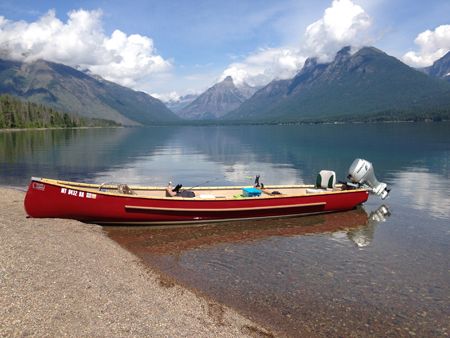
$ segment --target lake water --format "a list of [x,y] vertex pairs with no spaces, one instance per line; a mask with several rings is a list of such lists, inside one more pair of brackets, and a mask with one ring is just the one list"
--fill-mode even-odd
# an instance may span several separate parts
[[153,185],[165,185],[170,181],[189,187],[199,185],[251,185],[257,173],[265,184],[311,183],[320,169],[334,169],[340,179],[345,178],[349,165],[357,156],[373,162],[378,179],[389,184],[392,190],[389,198],[383,201],[373,195],[363,207],[348,212],[296,218],[187,227],[129,228],[106,228],[110,236],[164,275],[238,310],[247,316],[279,332],[294,336],[449,336],[450,330],[450,123],[407,124],[272,126],[179,127],[96,129],[0,132],[0,185],[25,187],[31,175],[100,183],[107,182]]

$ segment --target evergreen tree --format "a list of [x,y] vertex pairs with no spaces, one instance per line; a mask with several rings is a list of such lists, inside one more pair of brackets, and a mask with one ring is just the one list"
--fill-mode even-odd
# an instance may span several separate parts
[[114,122],[106,120],[96,119],[81,118],[71,115],[66,112],[62,113],[54,110],[54,109],[43,105],[30,102],[24,102],[9,95],[0,95],[0,128],[43,128],[54,127],[67,128],[85,126],[117,126],[118,124]]

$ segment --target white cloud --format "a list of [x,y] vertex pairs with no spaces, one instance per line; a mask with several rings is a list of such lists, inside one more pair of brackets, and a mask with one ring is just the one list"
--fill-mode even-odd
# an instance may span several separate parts
[[240,85],[245,82],[253,86],[263,85],[275,78],[282,79],[290,78],[303,64],[306,58],[293,49],[285,48],[273,48],[261,50],[247,57],[243,62],[231,64],[223,73],[220,80],[222,80],[227,76],[231,76],[237,85]]
[[371,24],[370,18],[363,8],[355,4],[350,0],[333,0],[331,6],[325,10],[322,18],[309,25],[304,32],[302,42],[297,46],[288,46],[281,48],[273,48],[260,50],[253,53],[241,62],[232,63],[223,73],[221,79],[229,75],[238,83],[246,82],[252,85],[263,85],[274,79],[283,79],[290,78],[296,74],[303,65],[307,57],[318,57],[320,61],[328,61],[333,58],[336,52],[346,45],[359,46],[366,44],[370,40],[364,35]]
[[164,102],[176,102],[180,101],[181,95],[179,94],[175,91],[170,91],[172,92],[164,93],[153,93],[150,95]]
[[139,89],[140,83],[152,75],[166,72],[171,69],[171,63],[155,53],[152,38],[136,34],[128,35],[116,29],[109,37],[104,33],[101,20],[102,12],[98,10],[88,11],[80,9],[69,12],[67,22],[63,22],[56,17],[55,11],[51,10],[34,22],[12,21],[0,16],[0,52],[3,57],[24,61],[33,61],[37,59],[43,59],[72,66],[80,66],[111,81]]
[[355,45],[359,46],[368,42],[364,35],[365,30],[369,28],[371,24],[370,18],[363,8],[355,4],[350,0],[334,0],[331,6],[325,10],[323,17],[307,27],[304,37],[304,50],[309,55],[316,56],[324,60],[328,60],[333,57],[338,50],[344,46],[349,45]]
[[434,31],[427,30],[419,34],[414,41],[416,45],[418,45],[420,49],[418,52],[410,51],[403,56],[403,61],[412,66],[417,67],[424,67],[432,65],[433,62],[445,55],[450,49],[450,25],[442,25],[437,27]]

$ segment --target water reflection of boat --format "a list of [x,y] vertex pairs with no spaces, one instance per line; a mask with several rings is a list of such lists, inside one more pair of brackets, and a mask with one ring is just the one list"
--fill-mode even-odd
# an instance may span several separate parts
[[110,237],[125,247],[131,249],[134,253],[171,254],[198,248],[212,246],[223,243],[235,243],[259,240],[275,236],[293,236],[342,233],[349,239],[359,246],[367,246],[373,238],[376,224],[389,214],[387,207],[383,206],[376,211],[369,214],[361,207],[347,212],[283,219],[261,220],[250,222],[237,222],[227,225],[217,223],[207,224],[193,228],[184,226],[174,227],[116,227],[105,227]]

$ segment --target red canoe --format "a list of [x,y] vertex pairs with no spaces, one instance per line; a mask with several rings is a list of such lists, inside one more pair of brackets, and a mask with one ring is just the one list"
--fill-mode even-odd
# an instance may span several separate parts
[[349,210],[366,201],[368,197],[368,189],[352,189],[346,190],[345,186],[338,185],[333,189],[316,189],[312,186],[268,186],[260,191],[261,195],[253,197],[243,197],[243,187],[199,187],[191,190],[196,194],[194,198],[176,197],[166,197],[166,187],[131,187],[120,185],[101,185],[80,183],[41,178],[32,178],[24,202],[26,212],[30,217],[41,218],[65,218],[100,224],[165,224],[196,223],[295,216]]

